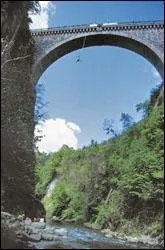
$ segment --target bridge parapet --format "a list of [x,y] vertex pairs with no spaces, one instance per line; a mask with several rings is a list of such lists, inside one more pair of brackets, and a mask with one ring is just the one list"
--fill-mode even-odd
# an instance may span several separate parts
[[58,34],[73,33],[78,33],[106,31],[112,31],[133,30],[152,29],[164,29],[164,23],[161,21],[157,21],[153,22],[137,22],[129,23],[115,23],[117,24],[111,23],[101,24],[97,24],[94,26],[90,26],[90,24],[84,25],[67,26],[50,28],[44,29],[36,29],[31,31],[31,32],[33,36],[50,35]]

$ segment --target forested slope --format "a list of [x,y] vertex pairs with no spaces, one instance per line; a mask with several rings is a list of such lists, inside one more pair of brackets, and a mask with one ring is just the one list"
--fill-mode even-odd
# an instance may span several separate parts
[[[93,143],[89,146],[76,150],[64,146],[61,150],[56,153],[49,155],[37,153],[36,178],[36,194],[40,199],[43,198],[43,202],[47,212],[47,217],[50,218],[54,215],[64,220],[90,225],[96,228],[108,228],[127,234],[137,235],[141,233],[156,236],[163,232],[163,207],[164,153],[164,146],[163,142],[164,132],[164,107],[163,100],[156,106],[151,102],[154,98],[155,92],[152,92],[151,101],[140,106],[145,108],[145,114],[143,119],[137,123],[124,130],[120,135],[116,136],[101,144]],[[57,176],[61,176],[50,197],[44,197],[47,185]]]

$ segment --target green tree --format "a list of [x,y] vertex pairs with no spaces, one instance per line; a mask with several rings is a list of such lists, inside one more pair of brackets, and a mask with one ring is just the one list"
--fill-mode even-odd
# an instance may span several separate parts
[[134,121],[133,123],[133,119],[129,114],[123,113],[121,113],[121,117],[120,120],[122,123],[123,129],[125,130],[129,128],[129,127],[133,125]]
[[148,117],[149,111],[149,101],[145,101],[145,102],[137,104],[136,107],[136,111],[138,112],[142,112],[143,117],[144,119],[147,115]]
[[112,120],[105,119],[103,125],[103,130],[107,133],[105,134],[110,134],[116,137],[118,136],[118,135],[115,129],[114,128],[114,121]]

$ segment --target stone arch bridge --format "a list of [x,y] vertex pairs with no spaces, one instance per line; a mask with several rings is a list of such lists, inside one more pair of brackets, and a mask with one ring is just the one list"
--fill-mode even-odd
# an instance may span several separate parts
[[155,22],[121,23],[113,23],[98,25],[96,24],[90,25],[68,26],[37,30],[32,30],[32,35],[35,41],[36,51],[33,68],[33,73],[36,83],[42,74],[50,65],[61,57],[75,50],[80,49],[85,47],[107,45],[115,46],[128,49],[135,52],[140,55],[147,59],[156,69],[159,73],[164,82],[164,23],[160,21]]
[[[32,30],[32,35],[35,41],[35,57],[33,63],[33,74],[32,78],[21,75],[20,71],[15,72],[19,80],[11,82],[2,81],[2,96],[1,118],[2,116],[1,133],[2,137],[1,142],[2,181],[2,207],[8,211],[13,212],[13,207],[18,207],[24,210],[31,211],[33,201],[35,211],[38,203],[34,201],[32,194],[34,181],[34,166],[35,162],[34,151],[34,118],[35,96],[35,90],[34,85],[38,80],[44,71],[54,62],[64,55],[80,48],[92,46],[110,45],[128,49],[133,51],[144,57],[153,64],[163,79],[164,75],[164,26],[163,22],[144,22],[142,23],[127,23],[96,25],[85,25],[47,29],[37,30]],[[30,72],[30,65],[27,65],[27,72]],[[21,190],[18,189],[20,185]]]

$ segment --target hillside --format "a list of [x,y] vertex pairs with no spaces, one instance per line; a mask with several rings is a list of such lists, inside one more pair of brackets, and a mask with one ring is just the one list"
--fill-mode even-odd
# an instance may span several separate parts
[[[164,137],[164,116],[163,101],[157,106],[150,102],[149,108],[145,112],[144,118],[138,123],[133,125],[125,130],[119,135],[110,139],[106,143],[100,144],[92,142],[91,146],[76,150],[64,146],[61,150],[56,153],[49,155],[37,153],[36,178],[36,195],[42,200],[46,210],[48,220],[54,215],[63,220],[87,225],[99,229],[106,228],[123,233],[132,235],[149,234],[154,237],[163,232],[163,208],[164,154],[163,135]],[[48,184],[58,175],[60,179],[53,190],[51,196],[44,197]]]

